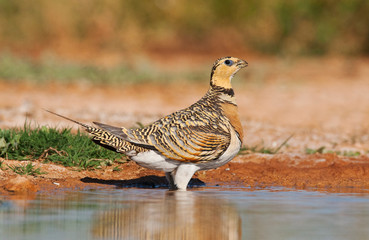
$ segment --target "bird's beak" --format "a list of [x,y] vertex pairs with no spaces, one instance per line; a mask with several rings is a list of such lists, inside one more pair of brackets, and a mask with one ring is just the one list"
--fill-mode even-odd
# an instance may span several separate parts
[[240,59],[236,64],[239,68],[243,68],[248,66],[248,63],[245,61]]

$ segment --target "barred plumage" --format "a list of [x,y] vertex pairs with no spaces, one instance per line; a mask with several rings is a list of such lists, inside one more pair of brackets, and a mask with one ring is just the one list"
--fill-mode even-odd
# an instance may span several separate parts
[[234,96],[234,92],[231,86],[231,79],[238,70],[247,66],[247,62],[233,57],[226,57],[217,60],[214,64],[211,72],[210,87],[205,96],[188,108],[175,112],[156,121],[145,128],[129,129],[122,127],[116,127],[100,123],[94,122],[97,127],[90,126],[65,117],[58,114],[57,115],[72,121],[80,125],[93,136],[92,140],[102,146],[126,154],[133,160],[145,167],[165,171],[171,188],[185,190],[190,179],[196,171],[219,167],[232,159],[240,149],[243,137],[243,133]]

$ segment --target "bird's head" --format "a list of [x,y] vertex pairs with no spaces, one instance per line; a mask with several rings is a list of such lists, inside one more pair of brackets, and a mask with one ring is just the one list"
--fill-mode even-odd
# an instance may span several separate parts
[[226,89],[230,89],[232,88],[231,84],[231,80],[236,73],[242,68],[246,67],[249,64],[245,61],[234,57],[224,57],[215,61],[215,62],[212,69],[210,83],[211,87],[221,87]]

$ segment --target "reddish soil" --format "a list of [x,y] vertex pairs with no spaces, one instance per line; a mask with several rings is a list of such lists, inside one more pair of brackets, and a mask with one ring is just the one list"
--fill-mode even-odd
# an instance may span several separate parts
[[[299,189],[305,189],[338,192],[369,192],[369,158],[365,156],[351,158],[338,156],[334,154],[317,154],[311,155],[285,154],[268,155],[263,154],[238,155],[233,161],[217,169],[206,171],[201,171],[195,174],[194,186],[202,180],[207,186],[244,187],[254,189],[275,186]],[[45,174],[37,176],[20,176],[8,170],[0,170],[1,175],[0,190],[3,194],[32,194],[39,191],[44,192],[63,190],[80,189],[126,187],[144,187],[148,188],[161,186],[166,187],[166,181],[162,172],[145,169],[132,162],[128,162],[120,165],[116,164],[102,169],[79,171],[75,169],[52,164],[44,164],[36,162],[34,167],[40,167]],[[21,164],[17,161],[5,160],[4,163],[10,165]],[[114,167],[118,167],[120,171],[113,171]]]
[[[218,169],[198,173],[194,176],[208,185],[258,187],[279,186],[349,192],[365,192],[369,187],[369,59],[305,59],[293,61],[269,59],[246,59],[250,64],[248,69],[236,77],[234,84],[242,121],[246,132],[244,143],[248,146],[257,146],[267,148],[276,148],[292,134],[291,140],[276,155],[250,154],[237,156],[232,162]],[[202,96],[207,89],[207,83],[180,82],[154,85],[153,84],[121,86],[96,86],[85,83],[40,85],[34,84],[13,84],[0,81],[0,128],[22,126],[26,118],[34,124],[53,126],[72,126],[74,125],[47,113],[41,108],[49,109],[84,122],[96,121],[125,126],[134,126],[136,122],[149,123],[164,115],[188,106]],[[164,178],[144,177],[149,176],[164,176],[160,172],[144,169],[131,162],[92,171],[80,171],[51,164],[43,164],[36,162],[47,174],[35,177],[30,176],[18,177],[9,170],[0,170],[0,188],[2,192],[30,192],[63,189],[132,186],[138,183],[154,184],[165,183]],[[337,154],[305,154],[305,148],[317,149],[324,146],[328,150],[350,153],[361,153],[356,157],[347,157]],[[4,164],[14,164],[14,161],[5,160]],[[117,166],[122,171],[112,171]]]

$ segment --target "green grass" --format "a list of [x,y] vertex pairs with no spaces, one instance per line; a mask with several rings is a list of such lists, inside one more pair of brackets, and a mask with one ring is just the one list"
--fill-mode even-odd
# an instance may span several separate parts
[[95,168],[111,164],[116,159],[122,158],[121,154],[105,149],[92,142],[87,134],[78,131],[76,134],[72,134],[70,129],[59,129],[43,127],[32,129],[26,124],[22,129],[12,129],[0,130],[0,157],[7,159],[20,160],[41,160],[45,162],[51,162],[63,165],[64,166],[77,167],[82,169]]
[[361,152],[357,151],[345,151],[347,150],[341,151],[327,150],[325,146],[323,146],[316,149],[310,148],[306,148],[305,151],[306,154],[315,154],[319,153],[321,154],[328,153],[332,153],[343,156],[350,157],[360,156],[361,154]]
[[113,171],[118,172],[122,170],[117,166],[116,165],[113,169]]
[[34,176],[38,175],[45,174],[45,172],[41,172],[41,169],[39,168],[35,168],[33,164],[31,163],[26,164],[28,165],[8,165],[8,168],[12,170],[14,172],[20,175],[30,175]]
[[287,146],[288,142],[293,136],[293,134],[287,138],[277,147],[273,148],[264,146],[264,144],[261,144],[253,146],[244,146],[240,149],[240,153],[238,154],[246,154],[250,152],[255,153],[274,154],[278,153],[283,147]]
[[308,154],[312,154],[321,153],[319,154],[325,153],[325,146],[323,146],[316,149],[308,148],[305,149],[305,153]]

